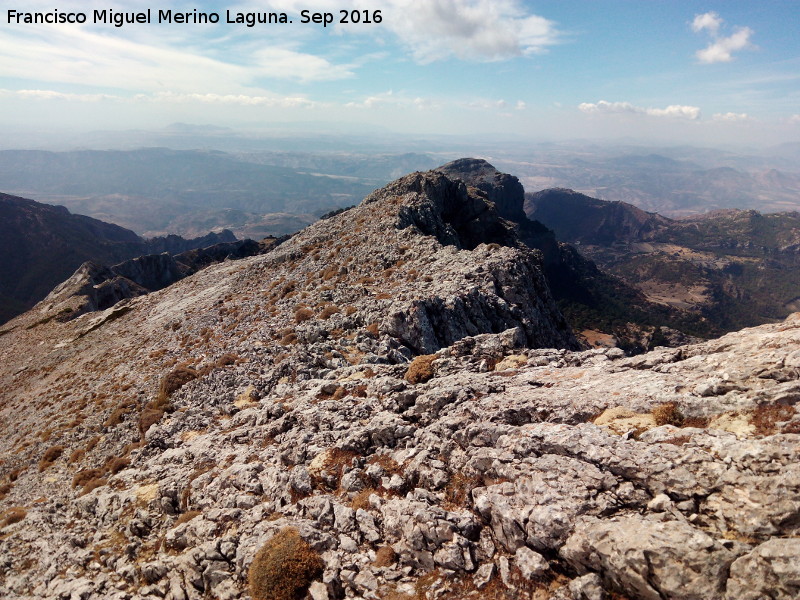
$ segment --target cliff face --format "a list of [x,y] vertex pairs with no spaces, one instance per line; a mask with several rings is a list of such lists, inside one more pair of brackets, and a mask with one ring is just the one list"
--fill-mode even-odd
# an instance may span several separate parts
[[[526,248],[483,193],[437,172],[410,174],[371,195],[359,206],[317,223],[262,255],[214,264],[165,288],[65,322],[43,318],[51,309],[44,303],[0,328],[0,529],[0,595],[7,598],[228,599],[259,597],[253,581],[266,579],[302,598],[460,599],[470,597],[587,599],[613,593],[635,598],[791,598],[797,595],[800,421],[793,405],[800,396],[800,322],[797,318],[697,345],[626,358],[618,348],[580,352],[547,290],[537,251]],[[287,546],[309,566],[307,579],[280,558]]]

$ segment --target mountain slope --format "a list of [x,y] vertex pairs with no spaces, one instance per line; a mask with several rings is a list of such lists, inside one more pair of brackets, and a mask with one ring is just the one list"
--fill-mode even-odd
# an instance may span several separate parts
[[[399,600],[530,597],[576,599],[614,594],[628,597],[721,599],[796,596],[799,559],[800,425],[794,409],[800,371],[800,320],[790,320],[697,345],[628,358],[617,348],[574,353],[575,341],[548,292],[537,252],[527,249],[483,194],[437,172],[411,174],[370,195],[360,206],[318,222],[264,255],[215,264],[169,287],[63,323],[42,320],[44,302],[0,330],[0,592],[5,598],[181,599],[257,597],[261,580],[302,598],[391,597]],[[304,575],[282,550],[309,566]]]
[[763,215],[755,211],[729,210],[676,220],[643,211],[623,202],[606,202],[568,190],[554,189],[527,195],[526,212],[551,226],[561,238],[572,243],[604,269],[635,286],[652,300],[699,314],[720,331],[728,331],[784,318],[797,308],[800,295],[800,213],[779,213]]
[[144,240],[130,230],[85,216],[71,214],[65,207],[49,205],[0,193],[0,249],[3,259],[0,263],[0,324],[27,309],[46,296],[53,287],[65,280],[84,262],[91,261],[107,265],[113,265],[140,255],[165,252],[178,253],[235,239],[230,232],[215,233],[193,240],[185,240],[177,236]]

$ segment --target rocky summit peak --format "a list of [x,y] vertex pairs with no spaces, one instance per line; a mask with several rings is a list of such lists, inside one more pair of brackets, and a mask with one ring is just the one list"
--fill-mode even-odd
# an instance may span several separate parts
[[462,158],[443,165],[436,170],[451,178],[461,180],[468,184],[477,188],[486,194],[488,199],[494,203],[500,216],[515,222],[527,221],[524,209],[524,189],[517,177],[499,171],[485,160],[474,158]]
[[[795,412],[800,374],[800,316],[692,346],[665,348],[629,359],[617,348],[580,352],[547,287],[538,251],[527,248],[486,192],[463,180],[435,171],[408,175],[371,194],[361,205],[325,219],[259,255],[209,265],[167,287],[61,322],[45,301],[0,328],[0,592],[2,598],[146,600],[364,599],[549,598],[567,600],[608,597],[720,599],[798,597],[800,420]],[[104,281],[102,268],[86,264],[72,282]]]

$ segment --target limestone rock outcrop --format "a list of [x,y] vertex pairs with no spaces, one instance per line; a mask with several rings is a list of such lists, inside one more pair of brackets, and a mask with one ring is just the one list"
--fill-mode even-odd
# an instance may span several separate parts
[[[579,351],[541,276],[539,253],[526,247],[483,192],[436,172],[411,174],[372,195],[359,206],[315,224],[264,254],[211,265],[165,288],[69,321],[42,320],[43,304],[0,328],[0,593],[4,598],[226,600],[251,598],[248,577],[256,557],[271,540],[291,537],[325,567],[300,589],[307,599],[604,598],[686,599],[791,598],[798,592],[800,508],[800,315],[717,339],[630,357],[617,347]],[[622,426],[621,415],[650,415]]]

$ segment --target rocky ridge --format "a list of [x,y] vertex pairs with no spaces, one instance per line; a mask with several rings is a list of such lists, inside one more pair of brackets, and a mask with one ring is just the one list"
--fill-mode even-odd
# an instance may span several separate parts
[[215,264],[168,287],[65,322],[43,321],[44,303],[0,329],[1,484],[0,594],[7,598],[228,599],[251,597],[247,578],[267,541],[296,532],[323,564],[321,575],[300,587],[308,599],[603,598],[795,598],[800,592],[800,469],[800,422],[793,406],[800,400],[800,316],[702,343],[627,358],[620,349],[581,351],[548,292],[538,253],[525,247],[485,194],[436,172],[410,174],[368,197],[360,206],[319,222],[263,255]]
[[129,229],[79,214],[73,214],[63,206],[49,205],[18,197],[0,193],[0,249],[3,259],[0,269],[0,324],[32,307],[52,290],[88,261],[105,265],[114,265],[141,256],[166,252],[177,254],[214,245],[235,242],[235,236],[227,230],[188,240],[175,235],[144,239]]

